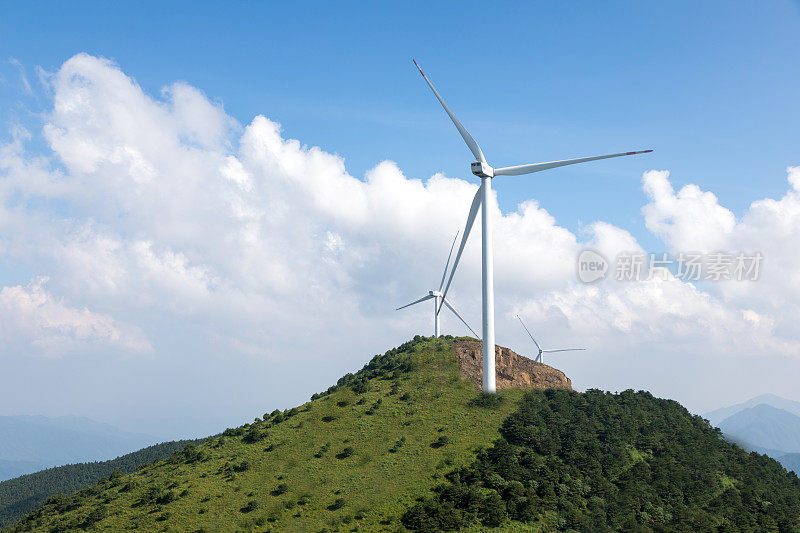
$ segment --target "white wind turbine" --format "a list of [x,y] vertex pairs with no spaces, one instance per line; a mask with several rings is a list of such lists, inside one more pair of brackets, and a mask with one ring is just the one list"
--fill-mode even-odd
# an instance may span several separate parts
[[443,300],[442,290],[455,243],[458,237],[458,231],[451,246],[440,285],[438,290],[430,290],[428,295],[406,305],[395,309],[399,310],[434,298],[434,311],[435,337],[440,337],[440,321],[438,312],[440,309],[440,300],[455,316],[459,318],[464,325],[478,338],[477,334],[452,306],[449,302]]
[[491,179],[496,176],[505,175],[519,175],[532,173],[563,166],[616,157],[652,152],[652,150],[635,151],[557,161],[497,168],[492,168],[487,162],[479,146],[448,107],[415,60],[413,61],[438,100],[452,121],[475,158],[475,162],[471,163],[471,172],[481,178],[481,185],[474,198],[470,208],[465,230],[450,276],[441,298],[444,303],[445,298],[479,208],[482,212],[482,292],[483,388],[484,392],[495,393],[495,342],[492,232],[488,206],[491,190]]
[[579,348],[557,349],[542,349],[520,317],[516,315],[523,327],[530,337],[538,349],[538,353],[535,359],[536,362],[542,363],[542,353],[549,353],[571,351],[585,351],[585,348]]

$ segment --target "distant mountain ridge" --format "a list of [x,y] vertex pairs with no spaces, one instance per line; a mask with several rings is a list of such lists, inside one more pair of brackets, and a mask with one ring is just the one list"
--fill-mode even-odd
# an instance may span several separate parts
[[44,464],[34,461],[24,461],[6,460],[0,459],[0,481],[7,479],[10,479],[45,468]]
[[780,461],[787,470],[794,471],[800,477],[800,453],[791,453],[793,454],[788,454],[780,458]]
[[0,482],[0,528],[6,527],[38,507],[48,498],[57,494],[68,495],[112,475],[115,471],[131,473],[144,464],[169,457],[189,444],[199,444],[203,439],[195,440],[172,441],[154,445],[107,461],[73,464],[47,469]]
[[155,443],[156,439],[147,435],[126,432],[116,427],[86,418],[74,416],[65,416],[53,418],[33,415],[17,415],[15,416],[0,416],[0,481],[46,468],[74,463],[107,460],[142,448]]
[[720,428],[728,440],[735,442],[747,450],[767,455],[778,460],[787,469],[800,475],[800,421],[800,403],[771,394],[764,394],[739,404],[714,410],[703,415],[711,424]]
[[785,410],[776,408],[766,404],[760,404],[753,407],[746,408],[730,416],[721,422],[719,426],[723,433],[735,439],[739,439],[761,448],[775,452],[781,451],[783,455],[790,453],[800,453],[800,417]]
[[718,427],[721,422],[727,418],[747,408],[754,407],[761,404],[765,404],[780,409],[782,409],[800,417],[800,402],[794,401],[770,393],[766,393],[755,397],[742,403],[713,410],[702,415],[705,418],[714,426]]

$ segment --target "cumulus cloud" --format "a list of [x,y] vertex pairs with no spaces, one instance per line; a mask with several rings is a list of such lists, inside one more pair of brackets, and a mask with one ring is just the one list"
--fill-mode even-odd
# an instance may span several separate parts
[[662,238],[672,253],[693,251],[709,254],[718,252],[760,254],[764,257],[759,280],[751,282],[728,281],[711,285],[705,290],[730,307],[757,308],[778,331],[795,340],[799,334],[794,326],[800,318],[800,309],[796,303],[800,294],[800,252],[796,244],[800,236],[800,167],[788,167],[787,174],[789,188],[781,199],[768,198],[753,202],[738,220],[731,211],[720,205],[715,195],[694,185],[687,185],[676,194],[668,180],[668,172],[647,172],[642,180],[650,201],[643,209],[647,227]]
[[732,212],[719,205],[717,197],[709,191],[702,191],[697,185],[691,184],[684,186],[676,194],[669,180],[669,171],[649,171],[644,174],[642,181],[644,190],[650,201],[643,209],[647,228],[663,240],[672,249],[688,251],[706,251],[718,249],[724,244],[735,226],[735,218]]
[[147,353],[152,351],[152,347],[140,329],[117,322],[111,316],[92,312],[88,309],[71,307],[52,297],[44,288],[48,278],[38,278],[23,286],[7,286],[0,289],[0,335],[7,349],[9,344],[19,350],[27,350],[47,356],[58,356],[97,345],[125,352]]
[[[21,133],[1,153],[7,218],[21,230],[16,237],[5,235],[7,253],[22,260],[50,262],[53,281],[68,296],[107,305],[239,323],[246,330],[256,317],[329,317],[348,324],[373,315],[377,294],[383,300],[415,294],[434,284],[451,234],[460,227],[477,185],[438,174],[425,181],[406,177],[392,161],[381,162],[361,180],[349,175],[342,158],[283,136],[280,125],[261,115],[242,127],[197,89],[179,82],[164,89],[159,99],[149,95],[110,61],[80,53],[66,62],[51,78],[54,104],[42,131],[54,153],[51,161],[30,156],[25,150],[26,135]],[[675,279],[629,285],[607,283],[588,288],[575,281],[574,263],[581,246],[591,245],[610,256],[642,249],[629,232],[599,220],[588,228],[586,243],[564,228],[534,200],[525,201],[512,213],[502,214],[494,200],[489,207],[496,222],[498,308],[501,314],[536,303],[542,316],[560,317],[561,328],[586,330],[586,324],[595,324],[599,331],[632,333],[641,342],[664,339],[667,332],[689,336],[715,329],[751,339],[756,321],[761,335],[773,320],[744,320],[743,311],[729,310],[723,294],[712,294]],[[740,226],[713,194],[690,184],[675,193],[666,172],[651,171],[642,178],[650,202],[643,209],[647,226],[673,249],[710,250],[734,244],[736,234],[760,232],[775,223],[795,197],[757,203]],[[467,289],[480,269],[476,234],[462,264],[455,296],[477,308],[477,292]],[[377,317],[391,327],[404,328],[421,323],[418,318],[390,316],[385,308]],[[31,207],[40,197],[65,203],[74,216],[64,216],[50,205]],[[25,246],[25,233],[36,232],[40,250]],[[10,199],[27,197],[24,209]]]
[[[226,114],[224,107],[185,83],[173,83],[156,96],[149,95],[112,61],[80,53],[47,78],[54,102],[41,131],[51,151],[45,154],[28,147],[33,134],[17,128],[10,142],[0,147],[0,255],[21,272],[50,276],[47,292],[40,282],[3,288],[3,312],[20,320],[18,329],[6,327],[3,334],[35,347],[100,345],[122,351],[146,352],[163,341],[190,344],[197,359],[225,353],[269,360],[320,361],[322,349],[352,367],[356,359],[353,343],[385,348],[388,340],[432,329],[428,312],[394,313],[393,308],[437,286],[452,237],[460,229],[478,185],[438,174],[424,180],[408,177],[391,161],[380,162],[361,179],[348,174],[343,158],[285,137],[279,124],[262,115],[243,126]],[[517,331],[513,315],[519,312],[557,336],[600,341],[611,349],[675,342],[708,354],[724,355],[732,344],[755,353],[795,353],[800,333],[789,321],[799,319],[800,253],[795,246],[800,219],[800,169],[789,169],[790,189],[782,199],[757,201],[739,220],[710,192],[691,184],[675,192],[666,171],[648,171],[641,181],[649,202],[643,208],[646,227],[674,251],[759,250],[767,257],[763,282],[696,286],[667,275],[637,283],[607,281],[585,286],[575,278],[575,260],[582,247],[592,246],[611,258],[622,252],[644,251],[630,231],[599,220],[580,236],[571,233],[534,200],[523,201],[514,212],[502,213],[493,199],[489,207],[494,221],[498,330]],[[455,281],[452,297],[474,328],[480,324],[480,226],[477,222]],[[154,350],[157,358],[172,358],[172,352]],[[129,327],[110,317],[121,313]]]

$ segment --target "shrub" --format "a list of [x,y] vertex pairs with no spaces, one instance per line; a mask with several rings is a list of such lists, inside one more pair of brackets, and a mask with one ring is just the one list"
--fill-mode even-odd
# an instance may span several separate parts
[[430,447],[435,449],[438,448],[442,447],[450,443],[448,436],[442,435],[437,440],[432,443],[431,443]]
[[405,443],[405,437],[400,437],[402,438],[397,441],[396,441],[392,448],[388,449],[390,453],[397,453],[397,452],[401,446]]
[[239,509],[243,513],[248,513],[253,511],[257,509],[259,505],[257,501],[253,500],[249,500],[246,505]]
[[190,443],[180,452],[180,456],[183,458],[184,462],[190,464],[196,462],[206,461],[209,457],[208,452],[203,448],[198,447],[194,444]]
[[363,378],[358,380],[351,385],[352,390],[357,394],[364,394],[370,390],[370,385],[368,380]]
[[320,459],[329,448],[330,444],[331,443],[327,443],[321,447],[320,450],[315,453],[315,457]]
[[274,496],[278,496],[286,493],[289,489],[289,485],[285,483],[281,483],[270,493]]
[[243,460],[237,463],[235,462],[229,462],[226,466],[226,470],[239,473],[248,470],[250,466],[247,460]]
[[495,393],[481,393],[480,395],[473,399],[468,402],[468,405],[472,406],[488,408],[494,407],[498,406],[502,404],[504,400],[503,396]]
[[93,509],[85,519],[83,525],[84,528],[87,528],[104,519],[107,515],[107,511],[105,507],[101,505]]
[[268,437],[268,433],[267,430],[263,429],[259,426],[251,426],[247,431],[243,437],[243,442],[248,443],[255,443],[260,441]]
[[174,491],[170,490],[157,496],[155,500],[156,504],[168,504],[178,499]]
[[327,509],[332,511],[340,509],[344,507],[345,505],[345,500],[342,498],[337,498],[332,504],[327,507]]
[[337,459],[344,459],[349,457],[353,455],[354,453],[354,448],[353,448],[349,446],[347,447],[346,447],[339,453],[336,456]]

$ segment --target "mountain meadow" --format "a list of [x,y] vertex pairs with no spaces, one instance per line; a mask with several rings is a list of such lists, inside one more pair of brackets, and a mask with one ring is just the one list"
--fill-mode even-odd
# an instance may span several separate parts
[[12,524],[29,512],[37,508],[51,496],[58,494],[71,494],[106,477],[133,472],[143,464],[171,457],[175,452],[183,449],[187,445],[201,441],[183,440],[156,444],[111,460],[72,464],[47,469],[0,482],[0,527]]
[[616,394],[595,390],[574,393],[565,377],[558,388],[541,389],[540,374],[551,379],[559,371],[528,361],[530,387],[510,387],[494,395],[482,395],[464,362],[464,339],[419,337],[374,358],[357,373],[348,375],[301,407],[264,413],[250,423],[185,447],[170,457],[145,463],[131,473],[115,472],[73,494],[57,494],[4,531],[387,531],[800,531],[800,480],[770,457],[745,451],[722,438],[720,431],[676,402],[629,390]]

